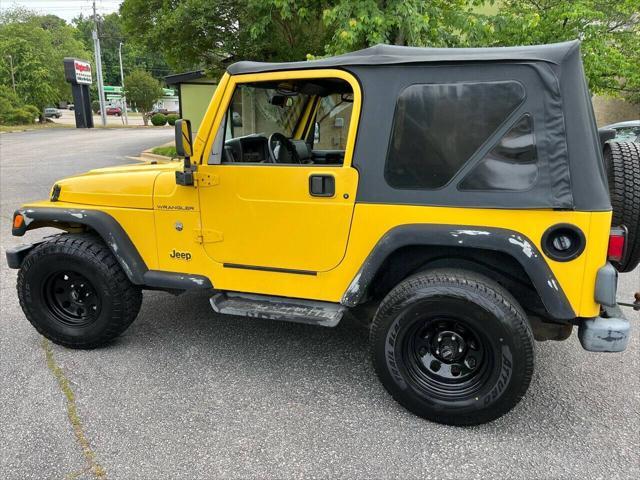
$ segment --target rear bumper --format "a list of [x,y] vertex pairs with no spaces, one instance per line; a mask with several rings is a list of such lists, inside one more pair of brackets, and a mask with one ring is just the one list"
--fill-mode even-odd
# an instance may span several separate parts
[[619,306],[617,304],[613,306],[603,306],[603,312],[601,316],[582,320],[579,326],[578,335],[581,345],[585,350],[595,352],[620,352],[626,350],[630,335],[630,323],[625,317]]

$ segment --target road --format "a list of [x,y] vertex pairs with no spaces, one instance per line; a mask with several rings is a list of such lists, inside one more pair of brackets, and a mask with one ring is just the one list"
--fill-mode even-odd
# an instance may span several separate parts
[[[170,140],[171,131],[150,129],[54,130],[0,135],[1,161],[2,253],[0,339],[0,478],[17,479],[66,478],[152,479],[175,478],[519,478],[638,478],[640,474],[640,368],[638,315],[627,308],[627,316],[635,317],[633,338],[626,353],[598,354],[582,351],[575,335],[565,342],[538,342],[536,371],[527,396],[512,412],[492,423],[474,428],[456,428],[433,424],[416,417],[399,407],[380,386],[368,358],[366,329],[348,320],[333,329],[214,315],[205,293],[175,297],[158,292],[146,292],[140,317],[115,344],[93,351],[74,351],[45,343],[24,318],[15,295],[15,271],[5,268],[4,248],[22,241],[9,235],[11,213],[22,201],[45,197],[54,179],[95,167],[126,162],[124,156]],[[628,298],[640,282],[640,270],[621,276],[620,295]]]

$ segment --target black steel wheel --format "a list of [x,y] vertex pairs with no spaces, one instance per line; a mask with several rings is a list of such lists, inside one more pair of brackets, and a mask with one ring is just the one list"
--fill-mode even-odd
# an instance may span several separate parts
[[[426,313],[423,319],[415,321],[403,337],[405,343],[402,347],[403,362],[406,366],[411,382],[432,396],[444,399],[476,394],[492,371],[492,347],[482,334],[465,321],[464,317],[443,316]],[[441,307],[460,308],[455,302],[445,299],[438,302]]]
[[502,415],[515,406],[527,390],[533,372],[534,360],[533,337],[526,315],[513,297],[502,287],[488,278],[469,271],[447,269],[427,271],[409,278],[393,289],[380,305],[371,328],[371,344],[373,361],[376,371],[384,386],[398,402],[414,413],[436,422],[455,425],[472,425],[490,421]]
[[63,324],[73,326],[87,326],[99,317],[101,304],[100,298],[91,282],[80,273],[70,270],[63,270],[51,274],[46,280],[42,292],[45,302],[54,318]]
[[72,348],[94,348],[107,343],[125,331],[136,317],[140,309],[142,297],[141,289],[130,282],[110,250],[98,237],[88,234],[64,234],[53,237],[34,248],[26,257],[18,273],[17,289],[21,306],[27,318],[39,333],[58,344]]

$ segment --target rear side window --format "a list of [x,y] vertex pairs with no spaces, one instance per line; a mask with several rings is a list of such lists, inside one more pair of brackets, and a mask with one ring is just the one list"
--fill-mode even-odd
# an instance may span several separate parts
[[459,185],[460,190],[490,190],[523,191],[532,187],[538,177],[538,167],[532,118],[527,114],[520,118],[518,122],[504,135],[493,149],[479,162]]
[[385,178],[391,187],[405,189],[436,189],[445,186],[478,149],[521,103],[525,97],[523,85],[515,81],[454,83],[448,84],[421,84],[411,85],[402,91],[397,101],[390,143],[385,168]]

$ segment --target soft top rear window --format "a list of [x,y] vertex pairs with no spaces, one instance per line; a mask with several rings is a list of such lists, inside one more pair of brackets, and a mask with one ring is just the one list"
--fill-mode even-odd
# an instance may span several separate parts
[[525,99],[524,85],[516,81],[497,81],[441,84],[414,84],[404,89],[398,97],[385,168],[385,178],[391,187],[403,189],[437,189],[447,184],[461,168]]

